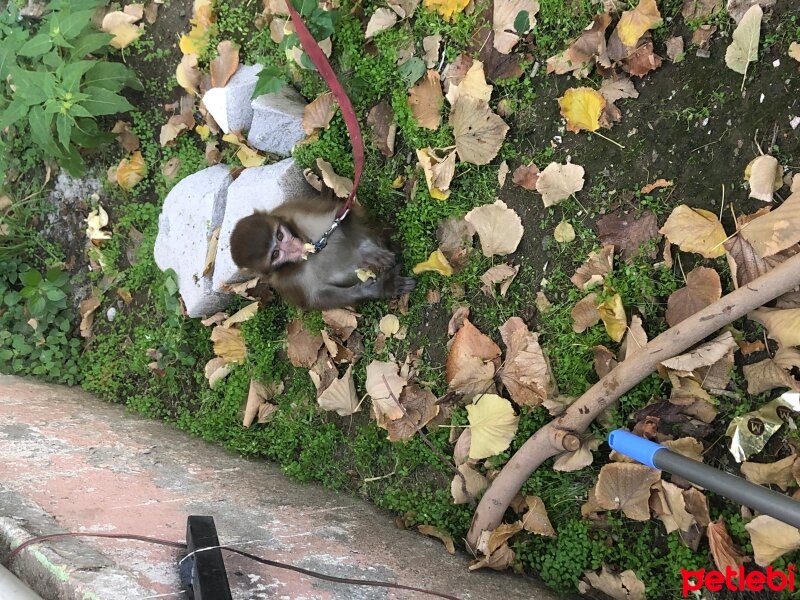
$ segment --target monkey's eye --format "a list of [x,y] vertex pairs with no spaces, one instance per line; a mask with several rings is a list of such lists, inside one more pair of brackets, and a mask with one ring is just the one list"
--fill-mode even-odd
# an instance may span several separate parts
[[278,230],[276,237],[278,241],[283,241],[284,237],[284,235],[282,231],[280,230]]
[[272,261],[276,261],[278,259],[280,255],[280,251],[277,249],[273,251],[271,256],[272,260]]

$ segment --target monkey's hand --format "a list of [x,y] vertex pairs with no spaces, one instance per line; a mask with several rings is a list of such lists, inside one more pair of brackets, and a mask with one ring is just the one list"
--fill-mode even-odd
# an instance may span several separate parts
[[382,274],[378,280],[381,286],[383,298],[393,298],[412,291],[416,286],[416,278],[400,276],[400,265],[395,265],[391,270]]

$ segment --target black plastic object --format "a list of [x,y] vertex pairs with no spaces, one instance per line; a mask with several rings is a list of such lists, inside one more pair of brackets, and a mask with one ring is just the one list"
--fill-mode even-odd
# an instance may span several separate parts
[[[181,577],[188,589],[190,598],[194,600],[232,600],[231,593],[221,550],[217,547],[219,542],[213,517],[192,515],[187,518],[187,554],[192,555],[182,563]],[[203,548],[214,548],[207,550]]]

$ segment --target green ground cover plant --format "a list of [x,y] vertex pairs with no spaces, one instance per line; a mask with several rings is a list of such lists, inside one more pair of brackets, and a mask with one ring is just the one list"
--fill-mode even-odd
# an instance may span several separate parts
[[[161,128],[180,108],[163,108],[181,100],[175,70],[183,55],[173,42],[193,29],[198,4],[170,0],[121,54],[107,47],[110,38],[89,23],[100,0],[60,0],[38,21],[20,20],[12,2],[0,19],[0,171],[12,174],[0,183],[0,288],[0,371],[37,375],[75,385],[245,455],[275,460],[289,476],[362,496],[395,514],[402,526],[432,525],[462,545],[481,491],[460,505],[451,496],[455,440],[469,422],[469,399],[453,400],[448,379],[448,322],[459,308],[470,307],[469,322],[505,351],[499,328],[513,316],[537,333],[561,396],[577,397],[600,378],[595,355],[601,345],[616,356],[619,346],[602,323],[576,331],[574,309],[588,294],[570,280],[592,252],[602,251],[599,220],[625,210],[633,221],[650,214],[660,228],[681,203],[720,215],[730,234],[729,203],[739,215],[756,210],[740,180],[755,143],[778,160],[786,177],[798,171],[800,149],[790,127],[798,69],[786,54],[792,42],[800,42],[796,10],[772,8],[742,96],[740,76],[725,67],[724,54],[736,24],[723,8],[708,16],[685,16],[683,1],[656,2],[663,21],[648,32],[658,57],[666,57],[667,41],[682,35],[686,55],[634,80],[640,97],[618,100],[623,119],[610,130],[574,133],[558,105],[567,88],[601,89],[606,79],[597,69],[579,81],[547,73],[547,60],[564,50],[604,8],[600,3],[541,0],[532,32],[520,36],[518,77],[492,79],[491,109],[502,110],[510,131],[490,164],[457,163],[446,201],[433,198],[417,163],[417,149],[452,147],[458,140],[448,121],[452,106],[444,100],[441,127],[422,127],[409,102],[409,90],[426,69],[420,53],[424,37],[437,33],[443,40],[434,68],[438,73],[463,55],[481,58],[494,4],[484,0],[448,19],[421,4],[414,14],[368,40],[364,36],[371,15],[386,3],[341,1],[333,10],[311,0],[297,3],[318,39],[332,39],[331,61],[357,112],[367,141],[365,169],[358,198],[379,221],[390,224],[406,270],[424,261],[441,245],[437,233],[442,223],[501,198],[520,217],[525,233],[514,254],[484,257],[477,240],[462,268],[449,277],[423,272],[405,307],[375,301],[360,306],[352,374],[359,399],[366,395],[369,364],[416,356],[416,384],[432,393],[449,415],[443,427],[427,426],[405,441],[391,441],[370,413],[371,399],[364,399],[361,411],[345,416],[321,409],[308,370],[290,364],[288,325],[297,320],[313,335],[331,329],[320,313],[299,311],[274,298],[238,327],[247,352],[225,378],[210,386],[204,368],[216,355],[210,327],[184,316],[175,273],[158,269],[152,256],[161,204],[177,182],[209,165],[208,143],[215,144],[223,163],[238,166],[237,148],[212,132],[189,127],[167,144],[160,139]],[[553,536],[522,530],[509,539],[509,568],[533,574],[557,591],[575,592],[590,571],[634,572],[648,598],[679,598],[681,570],[714,567],[707,538],[687,539],[654,517],[642,523],[619,511],[583,512],[610,457],[603,440],[614,426],[665,432],[674,381],[653,373],[625,395],[587,431],[594,459],[577,470],[558,471],[552,458],[533,473],[520,493],[541,499],[553,528]],[[235,43],[241,64],[264,64],[258,93],[293,84],[309,102],[328,89],[308,63],[291,60],[294,33],[275,41],[260,0],[211,3],[214,19],[206,31],[199,31],[198,69],[206,74],[221,41]],[[600,301],[619,297],[628,316],[638,316],[649,339],[668,329],[668,301],[698,265],[717,271],[723,293],[734,288],[728,262],[676,250],[671,267],[662,253],[669,242],[653,235],[629,261],[619,254],[596,292]],[[86,215],[101,206],[108,212],[107,239],[68,244],[65,232],[48,226],[47,188],[53,177],[41,171],[42,161],[75,173],[85,161],[89,174],[103,182],[101,194],[79,199],[74,229],[83,241]],[[729,384],[710,401],[717,416],[699,434],[707,464],[739,473],[726,447],[725,432],[732,418],[763,407],[779,390],[750,392],[741,366],[757,360],[738,353]],[[516,167],[553,162],[584,165],[586,185],[557,205],[543,206],[541,194],[512,182]],[[318,157],[330,162],[337,175],[353,177],[352,149],[340,112],[328,126],[294,148],[293,158],[302,168],[314,168]],[[551,404],[514,406],[517,429],[504,450],[472,465],[481,476],[494,476],[527,439],[554,417]],[[752,557],[751,518],[722,497],[707,494],[710,520],[723,519],[737,551]],[[372,141],[366,115],[381,100],[391,107],[397,132],[393,155],[386,157]],[[275,406],[268,422],[241,425],[251,381],[284,388],[269,401]],[[520,268],[505,297],[483,293],[481,276],[507,260]],[[116,113],[127,122],[137,149],[112,144],[95,151],[85,134],[99,141],[113,127]],[[797,433],[782,431],[755,460],[769,463],[796,453]],[[105,173],[139,151],[143,158],[141,180],[127,187]],[[732,325],[738,342],[757,344],[770,330],[742,319]],[[698,57],[690,39],[700,26],[717,27],[708,59]],[[80,338],[81,301],[93,295],[99,299],[90,334]],[[381,319],[397,315],[406,335],[379,338]],[[554,231],[563,222],[572,226],[574,240],[558,242]],[[763,92],[775,110],[768,117],[756,99]],[[779,569],[797,558],[794,551],[772,562]],[[757,358],[772,358],[777,347],[769,341]],[[229,315],[251,303],[241,297],[228,308]],[[497,177],[502,162],[511,167],[504,184]],[[515,510],[506,512],[509,525],[525,518]],[[413,43],[416,62],[401,62]],[[671,185],[644,190],[660,177]],[[511,30],[525,33],[525,22],[514,20]],[[632,11],[641,3],[631,0],[619,8]]]

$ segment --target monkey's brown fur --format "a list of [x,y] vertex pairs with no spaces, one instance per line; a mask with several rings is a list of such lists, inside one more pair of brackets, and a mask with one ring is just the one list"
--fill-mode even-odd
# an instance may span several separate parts
[[[394,253],[387,248],[383,240],[360,206],[353,206],[349,214],[329,238],[327,246],[317,253],[308,255],[307,260],[293,260],[273,265],[272,252],[281,254],[281,262],[287,253],[281,250],[295,247],[286,234],[287,230],[303,243],[317,241],[330,226],[343,202],[311,194],[288,201],[271,212],[258,212],[238,221],[230,238],[231,254],[238,267],[261,274],[275,291],[289,304],[307,309],[326,309],[353,305],[366,300],[391,298],[412,290],[417,282],[412,278],[400,276]],[[362,282],[356,274],[356,269],[367,269],[377,274],[377,278]]]

